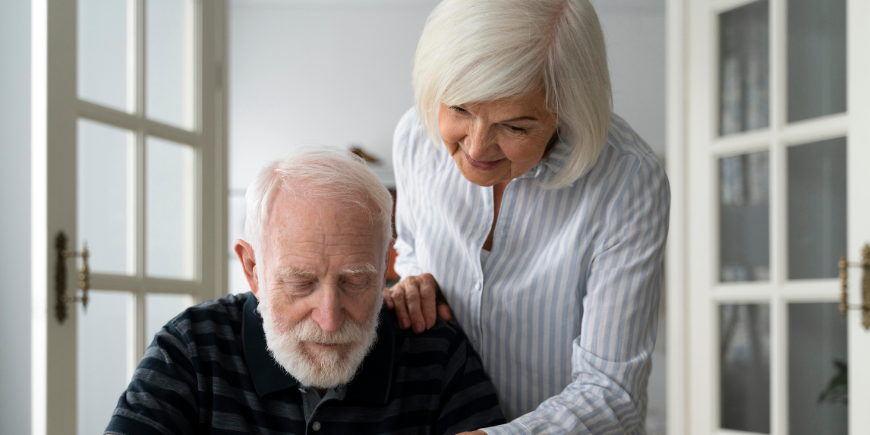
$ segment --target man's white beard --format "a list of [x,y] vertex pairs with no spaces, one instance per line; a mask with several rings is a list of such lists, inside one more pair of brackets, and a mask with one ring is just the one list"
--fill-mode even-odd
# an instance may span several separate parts
[[[374,313],[363,326],[346,318],[339,331],[332,333],[325,333],[316,322],[310,318],[296,324],[290,325],[275,317],[268,300],[268,294],[259,300],[258,311],[263,318],[263,325],[268,349],[273,357],[284,369],[304,386],[322,389],[330,389],[350,382],[356,373],[357,369],[376,342],[379,314],[383,304],[378,303]],[[318,348],[311,343],[340,344],[333,349]]]

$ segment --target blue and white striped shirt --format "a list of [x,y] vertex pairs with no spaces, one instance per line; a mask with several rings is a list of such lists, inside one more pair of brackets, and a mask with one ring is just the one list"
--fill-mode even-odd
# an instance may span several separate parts
[[669,189],[664,169],[647,144],[620,118],[613,114],[606,146],[591,171],[567,187],[546,190],[541,186],[563,169],[570,145],[558,141],[552,152],[527,173],[509,183],[504,192],[490,254],[482,259],[481,250],[493,222],[493,190],[475,185],[463,178],[444,146],[434,147],[412,108],[399,122],[394,138],[393,157],[398,191],[396,224],[398,233],[396,270],[402,277],[430,272],[441,287],[459,324],[465,329],[495,385],[503,411],[513,422],[484,430],[491,434],[567,433],[580,434],[645,434],[646,391],[656,333],[658,307],[663,279],[663,256],[668,227]]

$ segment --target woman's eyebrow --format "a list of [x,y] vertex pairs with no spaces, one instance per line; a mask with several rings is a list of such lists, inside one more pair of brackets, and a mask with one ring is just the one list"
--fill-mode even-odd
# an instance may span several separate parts
[[534,117],[530,116],[523,116],[511,119],[502,121],[500,121],[504,123],[511,122],[521,121],[525,120],[538,121],[538,119]]

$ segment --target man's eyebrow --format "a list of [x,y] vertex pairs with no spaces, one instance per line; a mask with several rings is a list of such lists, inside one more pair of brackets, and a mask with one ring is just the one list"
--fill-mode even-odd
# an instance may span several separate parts
[[281,276],[297,277],[316,278],[316,274],[313,270],[308,270],[295,267],[291,267],[287,268],[278,270],[278,275]]
[[351,276],[365,274],[376,274],[377,270],[372,264],[368,263],[366,264],[342,271],[340,275],[347,276]]

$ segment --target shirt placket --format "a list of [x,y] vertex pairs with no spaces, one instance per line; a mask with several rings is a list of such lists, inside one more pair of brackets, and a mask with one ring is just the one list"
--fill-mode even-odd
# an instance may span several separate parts
[[[478,308],[476,335],[480,338],[473,339],[475,347],[481,355],[483,347],[480,343],[485,339],[483,329],[483,322],[488,320],[492,312],[493,290],[487,277],[490,276],[490,272],[504,254],[506,247],[507,237],[511,228],[515,207],[517,189],[522,181],[518,179],[509,183],[506,187],[502,197],[498,218],[495,224],[491,249],[486,265],[481,265],[478,269],[479,278],[475,286]],[[494,205],[492,191],[489,189],[489,215],[493,215]],[[487,312],[484,307],[490,307]]]

